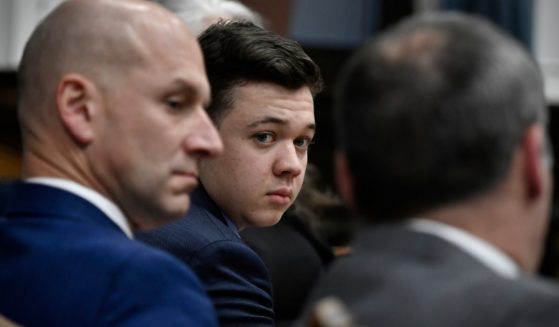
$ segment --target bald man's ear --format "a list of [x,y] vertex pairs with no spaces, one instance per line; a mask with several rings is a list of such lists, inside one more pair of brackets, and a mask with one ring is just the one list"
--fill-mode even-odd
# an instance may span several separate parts
[[63,76],[58,85],[57,94],[57,108],[64,126],[73,139],[81,145],[88,145],[93,139],[94,133],[92,121],[93,114],[96,108],[95,97],[97,90],[94,84],[89,80],[78,74],[68,74]]
[[336,180],[339,191],[347,206],[355,210],[355,201],[353,187],[354,189],[354,182],[352,173],[349,166],[345,152],[337,151],[335,154],[335,170]]

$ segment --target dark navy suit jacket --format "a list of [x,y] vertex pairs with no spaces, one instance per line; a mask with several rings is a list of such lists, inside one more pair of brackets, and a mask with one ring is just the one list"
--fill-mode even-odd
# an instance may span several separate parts
[[130,239],[103,213],[95,206],[78,196],[60,189],[34,183],[16,183],[12,191],[12,197],[7,205],[5,217],[0,217],[0,314],[17,323],[28,326],[216,326],[215,312],[197,277],[173,257]]
[[262,258],[270,273],[276,322],[276,326],[292,326],[296,319],[300,317],[305,302],[313,287],[324,272],[327,265],[335,258],[331,249],[317,237],[307,224],[295,214],[294,210],[288,210],[282,217],[279,223],[270,227],[248,228],[241,231],[241,238]]
[[242,241],[233,222],[224,216],[216,205],[209,197],[201,185],[192,195],[192,205],[186,217],[176,222],[167,225],[157,230],[137,235],[139,239],[168,251],[189,265],[198,275],[203,282],[216,308],[221,326],[273,326],[274,317],[270,283],[268,271],[260,257]]

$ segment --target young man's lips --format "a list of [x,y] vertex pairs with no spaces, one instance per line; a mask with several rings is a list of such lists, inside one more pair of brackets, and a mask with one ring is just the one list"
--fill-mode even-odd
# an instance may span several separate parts
[[291,199],[293,194],[291,190],[286,188],[282,188],[271,192],[268,192],[267,195],[272,196],[276,196]]

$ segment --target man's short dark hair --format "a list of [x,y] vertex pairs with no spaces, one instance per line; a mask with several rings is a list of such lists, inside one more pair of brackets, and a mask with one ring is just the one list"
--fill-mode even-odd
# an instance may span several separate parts
[[207,72],[212,91],[212,102],[208,110],[209,115],[217,124],[231,106],[233,100],[231,94],[232,88],[250,82],[268,82],[295,90],[305,86],[309,87],[314,96],[322,89],[322,80],[319,68],[310,58],[296,41],[282,37],[246,21],[221,21],[210,27],[199,36],[199,41],[204,55]]
[[545,124],[546,114],[541,76],[537,66],[522,47],[491,24],[479,18],[459,14],[439,13],[414,18],[391,29],[356,53],[345,68],[343,77],[337,92],[338,145],[346,152],[350,169],[353,173],[355,198],[358,209],[374,220],[402,219],[456,201],[464,200],[490,190],[508,173],[514,154],[527,128],[535,123]]

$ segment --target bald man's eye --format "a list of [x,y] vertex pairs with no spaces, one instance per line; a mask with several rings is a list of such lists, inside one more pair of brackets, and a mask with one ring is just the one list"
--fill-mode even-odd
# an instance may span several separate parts
[[173,97],[165,100],[166,106],[173,110],[179,110],[183,108],[187,105],[186,101],[181,97]]
[[177,109],[181,107],[181,103],[178,101],[169,100],[168,102],[167,100],[167,105],[172,109]]

